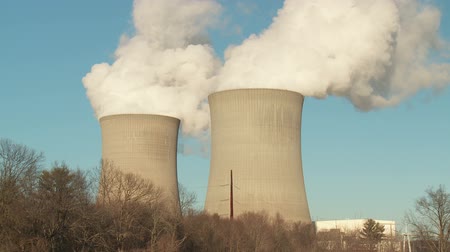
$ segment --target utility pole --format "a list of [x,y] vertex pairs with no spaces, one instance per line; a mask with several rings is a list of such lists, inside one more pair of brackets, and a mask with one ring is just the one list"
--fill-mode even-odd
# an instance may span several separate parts
[[405,244],[407,240],[408,243],[408,252],[409,252],[413,251],[411,249],[411,245],[410,238],[408,232],[408,225],[406,225],[406,231],[403,235],[403,251],[406,251],[406,247]]
[[230,219],[232,220],[234,215],[233,202],[233,174],[231,169],[230,172]]

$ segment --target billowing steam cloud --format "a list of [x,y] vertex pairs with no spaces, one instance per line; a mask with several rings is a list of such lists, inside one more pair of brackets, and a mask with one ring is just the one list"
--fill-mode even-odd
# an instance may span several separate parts
[[429,63],[428,51],[444,46],[444,42],[439,40],[438,31],[440,20],[440,12],[436,8],[420,4],[414,0],[286,0],[271,26],[260,35],[252,35],[239,46],[231,47],[226,53],[226,61],[219,77],[218,90],[238,88],[277,88],[297,91],[307,96],[324,97],[334,95],[348,97],[358,109],[367,110],[377,107],[392,106],[421,89],[427,87],[442,87],[450,82],[450,64]]
[[221,6],[213,0],[135,0],[133,15],[136,34],[130,38],[124,37],[115,53],[115,62],[110,65],[105,63],[94,65],[91,72],[82,79],[97,117],[123,113],[148,113],[168,115],[181,118],[184,133],[197,133],[208,126],[209,118],[206,96],[213,91],[240,88],[274,88],[292,90],[310,96],[322,98],[331,95],[346,97],[362,110],[395,105],[423,88],[442,88],[450,83],[450,63],[433,63],[429,52],[438,52],[448,46],[438,35],[440,20],[440,10],[416,0],[287,0],[270,27],[258,35],[252,35],[240,45],[229,48],[226,53],[224,66],[216,59],[212,48],[207,44],[205,31],[218,15]]
[[195,133],[207,127],[209,120],[209,110],[204,100],[210,92],[209,88],[211,79],[215,74],[220,62],[215,58],[213,50],[206,42],[205,29],[214,22],[213,18],[220,10],[221,6],[213,1],[201,0],[134,0],[133,18],[136,34],[131,38],[123,37],[118,48],[115,53],[115,61],[112,65],[105,63],[94,65],[90,73],[83,78],[83,83],[87,90],[87,94],[98,118],[112,114],[131,113],[149,113],[166,115],[181,118],[184,132]]

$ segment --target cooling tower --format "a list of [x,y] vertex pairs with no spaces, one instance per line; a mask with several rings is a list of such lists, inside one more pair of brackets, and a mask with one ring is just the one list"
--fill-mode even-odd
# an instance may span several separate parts
[[142,114],[123,114],[102,117],[100,121],[102,132],[102,159],[111,162],[114,166],[123,171],[133,173],[151,181],[163,190],[163,197],[175,205],[179,212],[179,200],[177,176],[177,141],[180,119],[165,116]]
[[274,217],[278,212],[285,220],[294,221],[311,222],[304,183],[301,155],[301,116],[304,97],[298,93],[289,91],[270,89],[241,89],[217,92],[209,96],[211,119],[211,156],[210,171],[205,208],[208,212],[226,216],[230,214],[230,176],[230,169],[233,175],[233,208],[235,216],[247,212],[257,212],[264,211]]

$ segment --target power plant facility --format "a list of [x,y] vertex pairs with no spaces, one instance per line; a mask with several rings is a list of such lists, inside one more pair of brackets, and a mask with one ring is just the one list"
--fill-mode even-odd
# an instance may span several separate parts
[[205,206],[207,212],[231,217],[247,212],[255,212],[266,211],[271,217],[280,214],[285,220],[294,221],[311,222],[305,189],[302,166],[301,151],[301,117],[304,98],[300,93],[290,91],[273,89],[240,89],[215,92],[208,97],[210,106],[211,122],[211,150],[210,171]]
[[[368,219],[345,219],[341,220],[328,220],[314,221],[314,224],[316,232],[334,232],[338,231],[344,234],[349,233],[354,233],[359,231],[363,228],[364,224]],[[396,225],[395,221],[387,220],[373,220],[378,223],[384,227],[383,235],[386,237],[394,237],[396,234]]]
[[150,180],[153,184],[162,189],[164,198],[175,204],[179,211],[179,199],[177,175],[177,145],[180,120],[176,118],[166,116],[147,114],[121,114],[119,115],[113,115],[100,118],[100,122],[102,134],[102,158],[124,172],[137,174],[143,178]]

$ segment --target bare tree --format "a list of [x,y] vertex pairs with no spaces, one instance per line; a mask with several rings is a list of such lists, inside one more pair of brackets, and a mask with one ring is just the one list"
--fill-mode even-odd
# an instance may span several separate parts
[[44,157],[42,153],[39,153],[23,145],[14,143],[10,140],[6,139],[0,139],[0,186],[15,185],[23,186],[22,190],[27,189],[34,184],[38,171],[41,167]]
[[246,228],[240,220],[230,220],[226,218],[221,218],[218,214],[211,215],[204,213],[199,213],[197,214],[190,214],[184,217],[183,224],[186,241],[182,244],[181,251],[247,251],[244,243],[246,239],[243,234],[244,229]]
[[55,163],[51,170],[42,172],[38,181],[38,187],[34,199],[33,212],[28,214],[28,220],[38,225],[35,227],[36,238],[41,237],[48,245],[48,250],[53,251],[66,251],[76,248],[76,240],[72,235],[72,231],[80,220],[83,215],[86,215],[86,211],[91,203],[89,199],[89,195],[86,180],[84,174],[80,171],[71,171],[64,162],[61,164]]
[[332,229],[328,231],[322,231],[318,233],[317,234],[317,247],[318,247],[320,251],[343,251],[344,247],[344,243],[343,239],[344,237],[344,233],[339,230],[341,229]]
[[179,246],[184,239],[179,231],[181,223],[180,216],[175,215],[173,209],[170,209],[171,205],[164,201],[162,195],[162,190],[149,181],[135,174],[125,173],[118,169],[111,162],[103,161],[98,193],[97,206],[101,208],[105,216],[109,216],[109,226],[104,226],[108,234],[112,236],[113,240],[110,244],[114,244],[116,250],[122,250],[144,248],[155,251],[162,247],[170,250]]
[[316,250],[317,239],[315,229],[313,224],[309,223],[296,222],[291,224],[289,235],[290,233],[290,239],[293,245],[292,245],[296,252],[297,251],[314,251],[315,248]]
[[183,185],[179,183],[178,186],[179,192],[180,204],[182,216],[186,216],[191,213],[191,214],[195,212],[194,207],[195,202],[196,204],[197,198],[196,193],[190,192]]
[[293,251],[293,248],[294,249],[289,236],[289,224],[285,222],[283,218],[278,214],[273,219],[271,223],[271,232],[270,237],[272,241],[270,246],[272,251]]
[[15,143],[7,139],[0,139],[0,241],[0,251],[15,250],[21,242],[20,240],[23,235],[23,228],[29,224],[24,222],[26,214],[26,207],[33,191],[35,189],[38,173],[44,159],[43,154],[35,151],[23,145]]
[[267,251],[266,249],[271,242],[271,225],[269,216],[265,212],[255,213],[250,212],[242,214],[237,219],[242,222],[245,227],[242,234],[245,238],[241,247],[245,251]]
[[408,222],[413,228],[415,239],[420,242],[424,242],[430,251],[443,252],[448,252],[450,249],[449,241],[450,235],[450,194],[446,192],[445,187],[441,184],[435,191],[432,187],[426,190],[426,195],[418,199],[415,204],[415,212],[412,211],[407,214],[406,218]]

